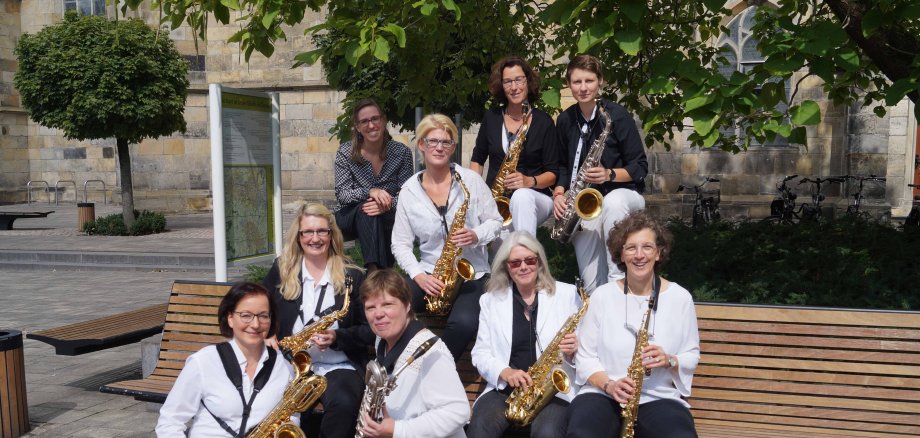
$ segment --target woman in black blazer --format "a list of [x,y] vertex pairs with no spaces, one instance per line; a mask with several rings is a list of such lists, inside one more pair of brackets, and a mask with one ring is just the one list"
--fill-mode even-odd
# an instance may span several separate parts
[[506,177],[504,187],[506,194],[513,192],[510,196],[510,209],[512,216],[512,229],[528,231],[535,236],[537,227],[549,217],[553,210],[551,189],[556,183],[558,173],[557,138],[553,122],[547,113],[529,106],[539,98],[540,78],[527,62],[517,56],[507,56],[493,65],[488,89],[500,106],[489,110],[483,118],[471,158],[470,169],[481,174],[485,161],[490,161],[486,182],[491,187],[508,151],[525,120],[525,106],[529,108],[527,119],[529,126],[516,170]]
[[325,410],[320,427],[320,437],[353,437],[357,422],[357,415],[364,389],[363,368],[367,361],[368,346],[372,345],[375,338],[367,322],[357,294],[364,274],[344,254],[342,233],[336,224],[333,213],[320,203],[309,203],[300,208],[296,219],[289,229],[283,253],[274,263],[263,283],[277,301],[280,324],[278,336],[267,339],[269,345],[278,349],[278,340],[297,333],[328,311],[340,309],[344,301],[346,275],[353,279],[348,313],[330,329],[313,336],[308,353],[313,360],[312,371],[327,378],[328,388],[320,398]]

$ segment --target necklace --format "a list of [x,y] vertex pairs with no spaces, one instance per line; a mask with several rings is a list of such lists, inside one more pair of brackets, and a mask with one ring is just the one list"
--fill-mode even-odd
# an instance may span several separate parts
[[[653,298],[656,302],[659,297],[661,284],[660,279],[657,275],[653,277],[652,290],[648,296],[642,295],[630,294],[627,278],[623,277],[624,285],[623,289],[625,302],[623,306],[624,310],[624,316],[623,320],[624,328],[635,336],[638,336],[638,326],[635,327],[629,324],[628,317],[628,307],[630,307],[630,301],[636,301],[640,314],[643,312],[643,304],[647,310],[649,306],[653,306],[651,313],[648,317],[653,318],[651,331],[648,336],[650,340],[654,339],[657,322],[657,302],[653,305],[652,300]],[[632,300],[630,297],[636,297]]]
[[509,113],[504,109],[502,111],[504,115],[510,118],[511,120],[516,121],[522,121],[523,119],[523,114],[516,116],[513,115]]

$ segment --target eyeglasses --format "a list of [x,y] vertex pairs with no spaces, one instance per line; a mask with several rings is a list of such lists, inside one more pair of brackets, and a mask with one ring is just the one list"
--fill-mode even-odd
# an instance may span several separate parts
[[258,318],[258,322],[263,324],[271,322],[271,315],[268,313],[264,313],[256,314],[249,312],[241,312],[233,311],[232,313],[236,314],[243,323],[248,324],[252,322],[254,318]]
[[513,79],[505,79],[501,82],[504,88],[511,88],[512,85],[523,86],[526,84],[527,80],[525,76],[520,76]]
[[445,139],[427,138],[422,139],[427,145],[428,147],[432,148],[436,148],[447,149],[453,146],[456,143],[451,139]]
[[379,125],[383,119],[383,117],[379,115],[378,115],[365,119],[361,119],[357,122],[359,126],[363,127],[367,126],[371,123],[374,123],[375,125]]
[[317,229],[313,230],[309,229],[305,230],[299,230],[297,234],[301,237],[313,236],[328,237],[331,233],[331,229],[326,228],[324,229]]
[[506,262],[509,268],[513,269],[517,269],[521,266],[522,262],[528,266],[534,266],[538,264],[539,258],[535,256],[531,256],[523,259],[519,259],[509,260]]
[[654,254],[653,253],[658,250],[657,246],[649,244],[645,244],[647,245],[637,246],[633,245],[627,246],[623,248],[623,253],[627,255],[634,255],[641,249],[642,253],[646,255]]

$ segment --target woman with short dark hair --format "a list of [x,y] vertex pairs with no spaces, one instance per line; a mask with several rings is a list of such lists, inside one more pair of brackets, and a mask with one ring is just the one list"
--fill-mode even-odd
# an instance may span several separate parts
[[[266,347],[265,338],[277,331],[278,321],[274,303],[266,289],[256,283],[237,283],[223,298],[219,306],[218,317],[221,333],[230,340],[222,344],[208,346],[189,356],[161,410],[156,429],[157,437],[191,437],[243,435],[266,417],[281,400],[288,383],[295,375],[292,366],[273,350]],[[239,390],[230,375],[234,373],[241,378],[241,386]],[[293,421],[299,425],[299,415],[294,415]],[[235,370],[227,368],[227,364],[239,367]]]

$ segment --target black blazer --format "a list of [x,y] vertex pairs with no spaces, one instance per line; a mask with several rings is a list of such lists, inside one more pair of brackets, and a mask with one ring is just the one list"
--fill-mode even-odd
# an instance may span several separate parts
[[[536,108],[532,109],[533,116],[516,170],[527,176],[536,176],[548,171],[558,176],[559,149],[555,126],[549,115]],[[489,167],[486,179],[487,185],[491,188],[498,170],[506,156],[502,146],[502,127],[504,122],[501,108],[492,108],[484,115],[470,160],[483,166],[488,158]],[[538,191],[550,195],[552,186]]]
[[[350,299],[349,310],[343,319],[339,321],[339,327],[336,331],[336,341],[330,348],[344,352],[350,360],[360,367],[364,367],[369,359],[368,348],[374,346],[375,336],[368,325],[362,304],[359,299],[359,289],[364,277],[361,271],[354,269],[348,269],[346,274],[352,277],[354,281]],[[277,258],[262,283],[267,288],[275,299],[278,306],[280,327],[277,338],[282,339],[291,335],[295,321],[299,315],[303,294],[294,300],[285,300],[280,291],[281,281]],[[340,308],[344,300],[344,295],[338,293],[335,297],[335,305]],[[298,272],[298,278],[302,273]]]
[[[643,193],[645,185],[644,180],[648,173],[648,163],[644,146],[635,122],[630,114],[622,105],[603,99],[605,111],[612,119],[611,131],[605,142],[605,148],[602,154],[601,163],[604,168],[625,168],[632,178],[632,182],[607,182],[597,187],[604,195],[617,188],[627,188]],[[558,116],[556,128],[561,151],[559,177],[556,184],[568,190],[573,174],[577,172],[584,161],[590,147],[603,131],[604,123],[598,115],[590,122],[590,133],[585,143],[577,167],[574,162],[582,125],[584,121],[578,114],[578,103],[571,106]]]

